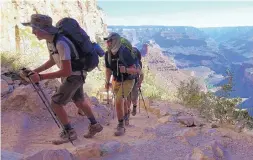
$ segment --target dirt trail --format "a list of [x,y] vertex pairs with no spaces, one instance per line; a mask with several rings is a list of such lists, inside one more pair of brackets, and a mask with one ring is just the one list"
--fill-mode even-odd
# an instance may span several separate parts
[[[104,125],[104,130],[92,139],[86,139],[82,137],[84,131],[87,131],[88,121],[86,117],[82,117],[78,115],[74,116],[70,116],[72,123],[78,134],[78,140],[74,141],[75,147],[80,145],[93,143],[95,142],[100,144],[104,142],[114,141],[115,140],[122,143],[127,144],[123,151],[111,154],[107,156],[98,158],[97,159],[110,160],[189,160],[194,156],[193,160],[197,160],[203,158],[218,160],[248,160],[253,159],[253,138],[250,136],[243,133],[237,133],[229,129],[219,128],[212,128],[207,125],[200,127],[186,127],[175,121],[171,121],[166,123],[159,122],[157,117],[155,114],[149,113],[149,119],[147,117],[146,111],[142,109],[140,114],[138,114],[130,119],[130,126],[126,127],[127,131],[125,135],[121,137],[112,136],[117,123],[116,119],[112,119],[109,126]],[[58,146],[52,145],[50,141],[57,137],[60,130],[59,130],[50,116],[33,115],[25,112],[9,110],[2,112],[2,149],[4,150],[17,152],[27,155],[43,149],[61,149],[65,148],[70,149],[74,148],[71,143],[64,144]],[[77,112],[77,108],[71,111]],[[90,159],[97,160],[94,157]],[[175,106],[171,108],[175,110]]]

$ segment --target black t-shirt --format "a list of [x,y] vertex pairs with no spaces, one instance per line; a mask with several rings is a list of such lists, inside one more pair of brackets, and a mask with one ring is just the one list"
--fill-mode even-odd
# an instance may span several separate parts
[[[132,56],[130,50],[125,47],[121,47],[117,53],[116,55],[111,54],[111,64],[109,63],[108,58],[108,52],[105,53],[105,64],[106,68],[109,68],[112,72],[114,79],[119,82],[122,81],[121,73],[119,71],[119,67],[117,66],[123,65],[127,67],[129,67],[135,64],[135,60]],[[133,79],[136,77],[129,74],[123,73],[123,81]],[[124,64],[123,61],[118,57],[120,57],[119,54],[122,54],[123,60],[124,58]]]

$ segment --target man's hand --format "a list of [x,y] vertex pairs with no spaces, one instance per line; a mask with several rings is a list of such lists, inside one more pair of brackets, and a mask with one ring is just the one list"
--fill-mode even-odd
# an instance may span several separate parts
[[19,75],[23,82],[24,80],[26,83],[30,83],[30,81],[28,77],[29,73],[33,73],[32,72],[30,69],[24,68],[19,71]]
[[32,82],[35,83],[39,82],[41,80],[40,75],[36,72],[32,72],[29,76]]
[[127,68],[124,66],[119,66],[119,69],[120,73],[126,73],[127,72]]

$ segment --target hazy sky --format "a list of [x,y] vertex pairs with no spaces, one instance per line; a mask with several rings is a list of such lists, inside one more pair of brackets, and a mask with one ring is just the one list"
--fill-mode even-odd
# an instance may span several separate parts
[[130,0],[126,1],[120,0],[98,0],[98,4],[105,12],[107,16],[106,21],[108,25],[157,25],[180,26],[210,27],[225,26],[253,26],[253,1],[209,1],[205,0],[193,1],[189,0],[181,1],[180,0],[176,1],[166,0],[168,1],[140,0],[136,1]]

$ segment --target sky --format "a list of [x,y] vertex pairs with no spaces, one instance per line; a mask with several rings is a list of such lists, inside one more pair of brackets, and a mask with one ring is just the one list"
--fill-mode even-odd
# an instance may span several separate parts
[[166,0],[161,1],[149,0],[139,0],[135,1],[131,0],[126,1],[122,0],[97,0],[97,4],[103,9],[106,15],[106,23],[109,25],[123,25],[127,26],[150,25],[179,26],[207,27],[213,27],[236,26],[253,26],[253,1],[215,1],[201,0],[195,1],[187,0],[183,1],[177,0],[178,1]]

